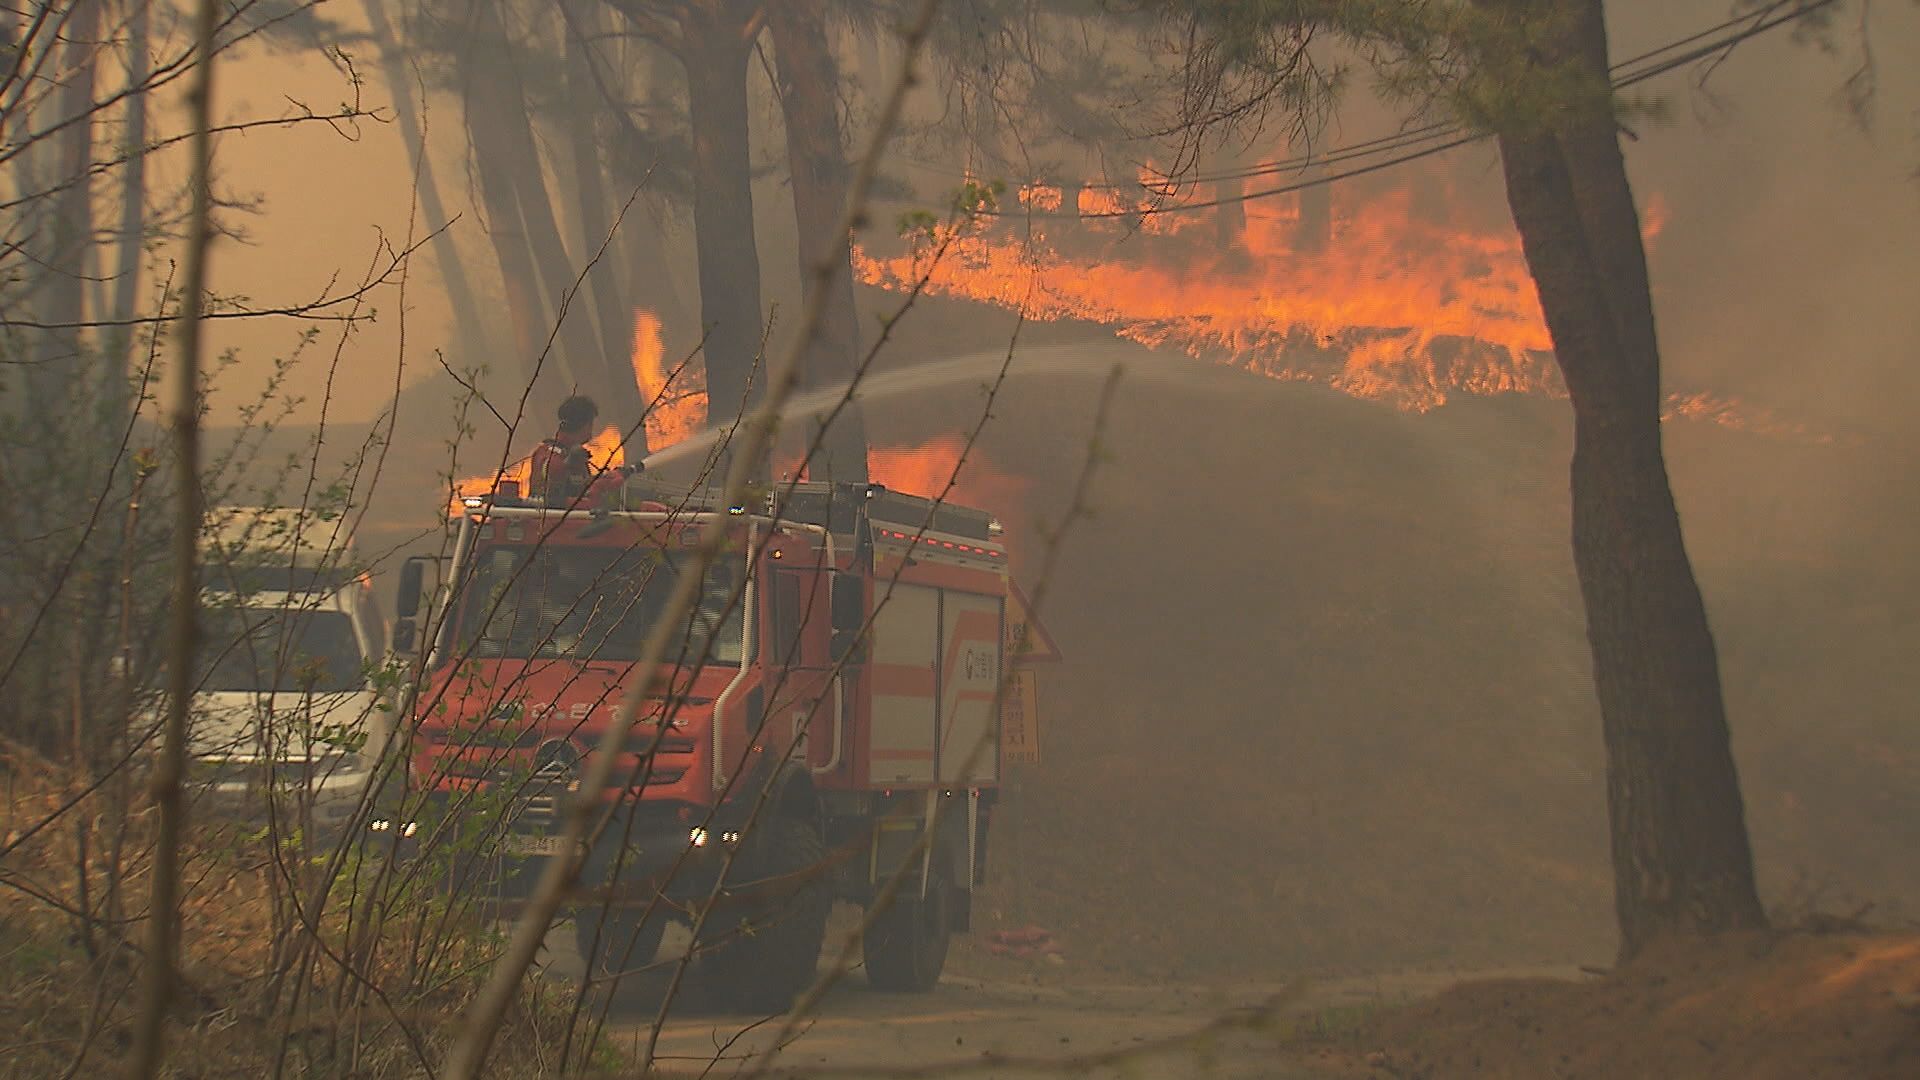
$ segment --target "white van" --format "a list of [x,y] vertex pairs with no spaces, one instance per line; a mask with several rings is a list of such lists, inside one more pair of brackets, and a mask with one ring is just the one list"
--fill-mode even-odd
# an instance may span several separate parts
[[202,806],[253,820],[274,813],[283,835],[298,827],[328,832],[354,813],[392,726],[391,711],[383,709],[368,673],[387,655],[386,631],[365,566],[357,564],[344,522],[283,508],[219,507],[209,513],[205,551],[199,675],[189,729],[190,774]]

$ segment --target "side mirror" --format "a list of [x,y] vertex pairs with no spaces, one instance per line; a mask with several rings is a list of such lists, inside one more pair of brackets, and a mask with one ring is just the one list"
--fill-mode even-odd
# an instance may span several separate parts
[[396,600],[396,614],[401,619],[410,619],[418,613],[424,582],[424,571],[426,564],[431,561],[428,557],[417,556],[406,559],[401,567]]
[[404,618],[396,622],[393,631],[392,649],[394,653],[401,655],[411,654],[417,644],[416,635],[416,626],[411,618]]

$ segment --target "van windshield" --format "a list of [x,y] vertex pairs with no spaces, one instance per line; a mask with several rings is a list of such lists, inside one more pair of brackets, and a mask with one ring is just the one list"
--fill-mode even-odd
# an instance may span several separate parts
[[198,687],[202,692],[348,692],[366,688],[361,652],[348,616],[342,612],[302,610],[279,607],[215,607],[208,608],[202,672]]
[[[653,548],[576,547],[496,545],[478,549],[464,594],[452,658],[558,658],[628,662],[637,660],[646,635],[660,617],[690,558]],[[669,643],[667,658],[685,663],[739,664],[742,646],[742,606],[734,596],[738,575],[735,567],[715,565],[706,575],[696,608],[679,641]]]

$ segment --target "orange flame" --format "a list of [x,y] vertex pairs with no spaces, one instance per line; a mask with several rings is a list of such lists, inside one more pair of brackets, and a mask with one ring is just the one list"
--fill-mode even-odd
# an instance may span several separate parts
[[[1166,226],[1145,231],[1112,219],[1052,224],[1054,233],[1027,240],[981,232],[955,238],[943,265],[933,268],[930,290],[1012,306],[1026,300],[1030,318],[1079,319],[1111,326],[1123,337],[1200,356],[1228,353],[1256,371],[1282,378],[1320,379],[1357,396],[1387,399],[1405,408],[1428,410],[1459,390],[1483,393],[1555,387],[1547,355],[1551,345],[1517,237],[1511,230],[1480,230],[1441,223],[1415,211],[1414,191],[1405,188],[1337,207],[1330,238],[1320,251],[1303,242],[1296,204],[1274,201],[1245,202],[1244,255],[1222,251],[1194,217],[1147,217]],[[859,252],[855,267],[863,281],[889,288],[902,288],[928,269],[914,254],[883,260]],[[1077,198],[1083,212],[1106,213],[1125,208],[1112,192],[1086,188]],[[1022,201],[1043,206],[1053,192],[1028,187]]]
[[1037,184],[1030,184],[1019,188],[1018,197],[1020,204],[1041,212],[1050,212],[1057,211],[1061,205],[1063,197],[1061,189],[1057,187]]
[[[1563,396],[1548,334],[1518,236],[1508,224],[1468,225],[1449,174],[1429,171],[1384,194],[1354,185],[1332,188],[1332,225],[1322,237],[1307,237],[1296,198],[1244,201],[1245,228],[1233,247],[1219,243],[1215,217],[1197,213],[1019,222],[1018,232],[991,228],[952,235],[942,265],[929,268],[923,259],[934,244],[892,259],[855,251],[855,271],[865,283],[902,290],[932,269],[928,290],[1009,307],[1025,306],[1031,319],[1093,321],[1141,344],[1234,363],[1274,378],[1323,382],[1348,393],[1423,412],[1445,403],[1452,393],[1540,392]],[[1124,200],[1117,189],[1086,188],[1069,201],[1060,188],[1032,183],[1019,189],[1019,202],[1035,211],[1052,211],[1071,201],[1089,215],[1177,207],[1180,193],[1143,170],[1140,189]],[[1656,195],[1644,210],[1644,235],[1654,238],[1668,221],[1667,206]],[[1675,415],[1709,415],[1724,424],[1729,411],[1691,408],[1675,397]]]
[[[499,483],[514,483],[523,494],[529,490],[532,454],[509,463],[496,474],[477,475],[457,480],[454,484],[452,505],[455,511],[461,509],[461,498],[492,494]],[[622,431],[616,426],[609,425],[604,427],[583,445],[595,470],[610,469],[626,463]]]
[[964,442],[958,436],[940,436],[918,446],[870,448],[868,452],[868,472],[870,481],[904,493],[930,498],[936,497],[947,491],[950,479],[957,486]]
[[1703,392],[1687,393],[1675,392],[1667,394],[1662,411],[1662,421],[1680,418],[1706,421],[1721,427],[1797,442],[1824,445],[1848,445],[1856,442],[1854,438],[1819,430],[1807,424],[1787,418],[1770,409],[1756,407],[1736,399]]
[[917,445],[871,447],[868,452],[869,481],[903,493],[929,498],[946,497],[946,501],[1008,514],[1024,494],[1028,481],[1006,474],[994,466],[978,446],[968,451],[965,437],[958,435],[940,435]]
[[[895,491],[927,498],[942,498],[953,503],[1006,513],[1023,497],[1029,482],[1024,478],[1012,476],[995,467],[978,446],[968,451],[965,437],[946,433],[915,444],[869,446],[867,456],[869,481]],[[796,459],[775,457],[773,474],[783,480],[809,478]]]
[[683,440],[704,427],[708,408],[708,400],[702,375],[689,364],[671,372],[664,364],[660,319],[653,313],[643,309],[636,312],[634,336],[631,361],[638,389],[647,406],[646,428],[649,450],[657,451]]
[[[669,372],[664,363],[661,324],[655,313],[642,309],[636,311],[631,363],[637,388],[647,405],[646,426],[649,450],[658,450],[687,438],[704,426],[708,401],[701,372],[689,363]],[[531,468],[531,455],[509,463],[497,474],[462,478],[453,485],[453,508],[457,512],[464,497],[490,494],[500,482],[517,484],[522,492],[528,491]],[[595,470],[617,467],[626,463],[623,434],[619,426],[607,425],[584,444]]]

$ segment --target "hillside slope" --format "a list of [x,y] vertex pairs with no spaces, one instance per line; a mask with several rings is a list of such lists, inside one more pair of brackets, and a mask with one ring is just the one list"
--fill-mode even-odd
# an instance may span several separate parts
[[[1094,395],[1111,363],[1127,366],[1094,485],[1094,517],[1071,528],[1043,616],[1067,660],[1040,673],[1043,761],[1011,770],[980,925],[1041,924],[1061,938],[1071,969],[1138,978],[1607,960],[1613,947],[1599,724],[1568,546],[1565,403],[1534,398],[1465,399],[1423,416],[1106,340],[1024,347],[954,497],[992,508],[1007,521],[1018,574],[1028,588],[1090,442]],[[1852,906],[1858,896],[1897,912],[1920,888],[1920,867],[1887,854],[1920,848],[1920,734],[1911,723],[1920,680],[1907,659],[1920,644],[1905,513],[1886,497],[1893,468],[1870,448],[1809,445],[1683,422],[1667,434],[1677,494],[1717,635],[1761,874],[1769,904]],[[874,442],[896,456],[971,428],[1004,352],[990,351],[882,373],[862,393]],[[436,444],[419,436],[396,444],[372,521],[392,538],[431,528]]]

